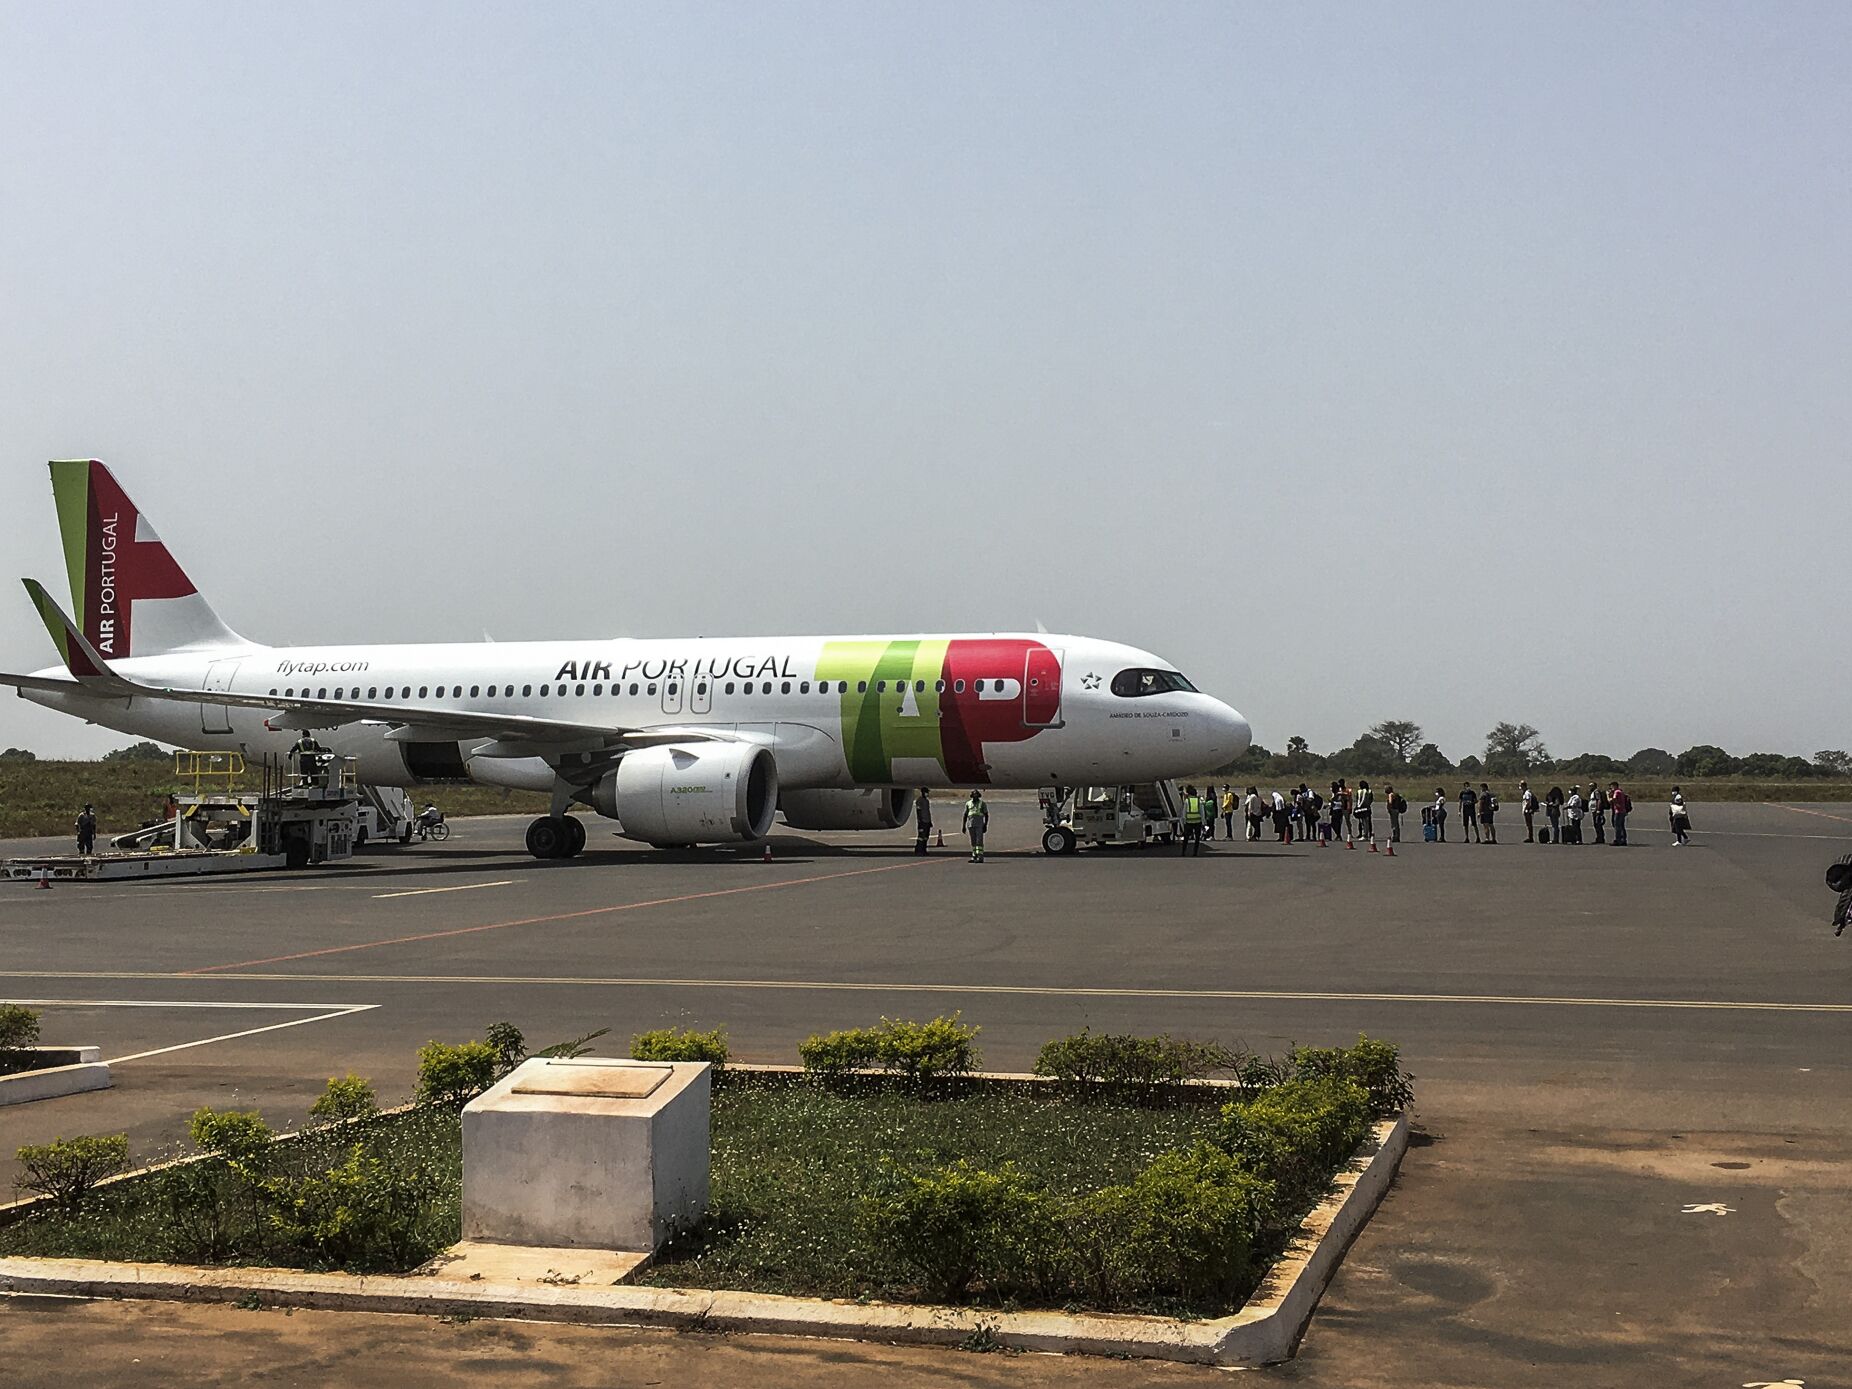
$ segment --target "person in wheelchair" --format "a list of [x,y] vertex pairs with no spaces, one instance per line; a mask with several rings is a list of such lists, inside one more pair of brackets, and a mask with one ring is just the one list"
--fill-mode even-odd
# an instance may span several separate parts
[[433,803],[428,803],[418,816],[415,823],[421,839],[428,839],[436,827],[444,824],[444,815]]

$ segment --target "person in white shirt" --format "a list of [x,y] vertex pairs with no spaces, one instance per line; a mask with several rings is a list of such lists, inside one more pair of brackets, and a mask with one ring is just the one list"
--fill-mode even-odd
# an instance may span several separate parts
[[1564,807],[1566,820],[1565,829],[1565,838],[1568,843],[1578,844],[1582,843],[1581,822],[1585,808],[1579,785],[1572,788]]
[[1685,801],[1678,786],[1672,788],[1669,809],[1669,818],[1673,836],[1673,846],[1677,847],[1689,844],[1691,823]]
[[1277,841],[1287,842],[1289,832],[1286,801],[1277,789],[1271,793],[1272,813]]

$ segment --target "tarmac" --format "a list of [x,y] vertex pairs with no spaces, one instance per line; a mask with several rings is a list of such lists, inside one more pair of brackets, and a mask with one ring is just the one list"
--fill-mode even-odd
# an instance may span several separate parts
[[[329,1074],[363,1073],[391,1100],[410,1091],[418,1045],[512,1020],[536,1047],[608,1027],[617,1051],[631,1032],[660,1025],[726,1026],[740,1060],[788,1062],[811,1031],[957,1009],[979,1026],[987,1068],[1026,1069],[1042,1041],[1082,1028],[1215,1037],[1262,1053],[1378,1035],[1398,1042],[1417,1080],[1416,1137],[1396,1185],[1339,1270],[1293,1362],[1253,1374],[1285,1383],[1353,1386],[1836,1383],[1852,1362],[1852,938],[1832,938],[1823,868],[1852,846],[1846,806],[1695,805],[1695,844],[1673,850],[1662,822],[1638,813],[1631,847],[1528,845],[1510,813],[1499,845],[1400,843],[1394,857],[1341,847],[1217,842],[1196,859],[1153,848],[1041,855],[1034,803],[1005,797],[994,807],[988,862],[973,866],[955,845],[917,859],[908,833],[775,836],[770,864],[754,849],[664,853],[624,843],[597,821],[584,858],[559,864],[527,859],[515,817],[457,821],[449,843],[369,853],[350,865],[235,880],[0,888],[0,996],[42,1007],[46,1042],[101,1044],[117,1075],[114,1090],[0,1110],[0,1184],[12,1181],[15,1146],[79,1132],[126,1132],[140,1161],[174,1152],[199,1104],[257,1106],[279,1127],[299,1122]],[[1179,1367],[626,1330],[48,1299],[0,1300],[0,1362],[18,1384],[457,1383],[926,1383],[1167,1383],[1223,1373]]]

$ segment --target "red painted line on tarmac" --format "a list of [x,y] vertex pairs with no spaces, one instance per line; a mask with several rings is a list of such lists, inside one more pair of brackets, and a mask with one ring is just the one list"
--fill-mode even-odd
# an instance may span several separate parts
[[1764,802],[1765,806],[1836,821],[1842,823],[1852,824],[1852,818],[1780,803]]
[[955,858],[949,855],[915,861],[714,890],[542,916],[429,932],[204,967],[182,972],[189,975],[201,975],[392,946],[449,938],[463,935],[526,926],[541,925],[681,903],[812,884],[865,875],[956,862]]

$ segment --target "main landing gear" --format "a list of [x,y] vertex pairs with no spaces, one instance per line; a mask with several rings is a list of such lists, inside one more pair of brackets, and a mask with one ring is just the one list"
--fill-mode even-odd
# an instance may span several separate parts
[[563,814],[539,817],[526,830],[525,842],[528,852],[538,859],[564,859],[576,856],[584,849],[587,841],[587,833],[582,821],[573,816]]

